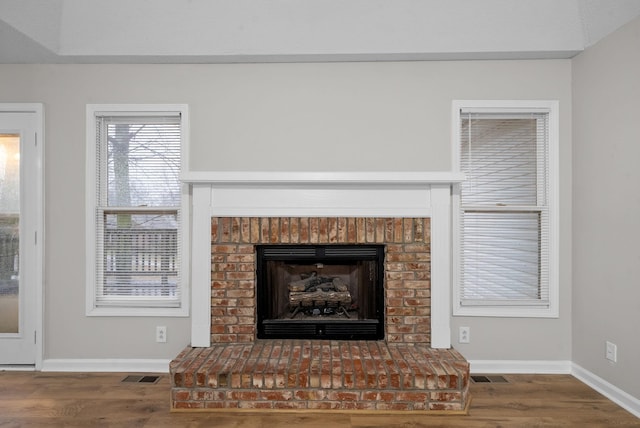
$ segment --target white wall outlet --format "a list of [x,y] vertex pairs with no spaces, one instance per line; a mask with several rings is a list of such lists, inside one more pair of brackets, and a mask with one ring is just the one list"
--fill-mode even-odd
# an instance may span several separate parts
[[463,326],[465,327],[459,327],[459,333],[458,342],[461,343],[470,343],[470,327],[469,327]]
[[167,330],[166,326],[157,326],[156,329],[156,342],[166,343],[167,339]]
[[606,359],[607,359],[613,362],[617,362],[617,345],[611,342],[607,341],[606,342],[606,348],[605,355]]

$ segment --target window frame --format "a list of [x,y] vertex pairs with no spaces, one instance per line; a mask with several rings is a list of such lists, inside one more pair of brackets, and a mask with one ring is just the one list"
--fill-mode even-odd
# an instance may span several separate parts
[[97,276],[98,264],[95,252],[98,251],[96,210],[98,201],[97,189],[98,175],[96,158],[98,154],[96,124],[97,118],[104,116],[140,116],[179,115],[181,127],[181,176],[186,170],[188,159],[189,123],[188,106],[184,104],[87,104],[86,109],[86,188],[85,192],[86,202],[86,316],[148,316],[181,317],[189,316],[190,274],[189,267],[190,253],[189,240],[190,232],[189,221],[190,217],[188,184],[181,183],[179,235],[181,239],[179,245],[181,255],[179,267],[179,276],[180,298],[178,307],[161,306],[145,307],[127,305],[119,306],[97,306]]
[[463,305],[461,299],[462,284],[461,279],[462,253],[461,248],[461,219],[462,215],[461,194],[461,184],[454,184],[452,196],[452,227],[453,269],[452,275],[453,285],[453,316],[506,317],[539,318],[559,318],[559,233],[558,229],[559,217],[559,102],[555,100],[454,100],[452,104],[452,167],[454,172],[461,173],[460,156],[462,112],[485,113],[497,114],[502,113],[546,113],[548,117],[548,177],[547,211],[548,215],[548,231],[547,260],[541,260],[548,275],[549,304],[515,304],[511,305],[503,303],[499,305],[483,304]]

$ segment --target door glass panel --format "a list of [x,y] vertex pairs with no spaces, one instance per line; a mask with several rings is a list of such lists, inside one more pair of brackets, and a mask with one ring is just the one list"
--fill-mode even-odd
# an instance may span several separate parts
[[20,210],[20,136],[15,134],[0,134],[0,333],[19,333],[19,232]]

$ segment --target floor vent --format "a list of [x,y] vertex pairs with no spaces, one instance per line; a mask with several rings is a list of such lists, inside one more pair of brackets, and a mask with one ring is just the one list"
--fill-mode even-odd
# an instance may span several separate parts
[[133,383],[155,383],[159,380],[160,376],[151,375],[139,376],[134,375],[130,375],[125,377],[122,381],[122,382]]
[[503,376],[497,375],[470,375],[471,378],[474,383],[508,383],[508,381]]

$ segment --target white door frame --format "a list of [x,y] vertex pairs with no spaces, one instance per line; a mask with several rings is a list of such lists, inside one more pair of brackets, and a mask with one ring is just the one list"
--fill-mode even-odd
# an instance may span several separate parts
[[[35,162],[35,188],[31,189],[35,196],[28,201],[27,209],[34,213],[32,226],[35,231],[35,258],[34,262],[35,270],[33,274],[33,283],[35,299],[35,313],[31,314],[35,331],[35,370],[41,370],[43,361],[44,337],[43,321],[44,317],[44,289],[43,285],[44,277],[44,152],[44,111],[43,104],[37,103],[0,103],[0,114],[9,112],[28,113],[34,113],[36,121],[36,148],[34,152],[36,157]],[[3,366],[2,369],[8,369],[12,368]]]

